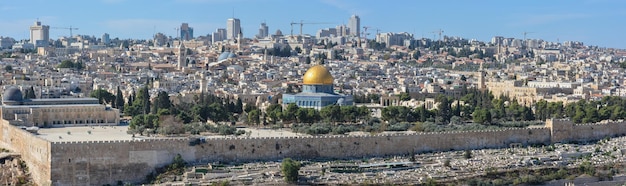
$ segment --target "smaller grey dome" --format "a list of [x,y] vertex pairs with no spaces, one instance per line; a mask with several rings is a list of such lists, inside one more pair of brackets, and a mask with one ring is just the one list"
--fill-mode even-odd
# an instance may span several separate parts
[[219,61],[220,61],[232,58],[236,58],[238,56],[234,53],[226,51],[219,55],[218,60]]
[[336,104],[340,106],[344,106],[345,105],[345,101],[344,98],[339,98],[336,103]]
[[22,102],[23,100],[23,96],[22,91],[15,87],[11,87],[11,88],[6,89],[4,93],[3,92],[2,101],[5,102]]

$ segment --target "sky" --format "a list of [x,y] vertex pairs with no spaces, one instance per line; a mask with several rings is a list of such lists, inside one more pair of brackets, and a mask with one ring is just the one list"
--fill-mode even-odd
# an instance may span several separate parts
[[[0,0],[0,36],[9,36],[18,40],[29,38],[29,27],[37,20],[52,27],[71,27],[79,28],[72,33],[100,37],[104,33],[110,34],[111,38],[130,39],[148,39],[159,32],[176,37],[176,28],[185,23],[194,28],[194,36],[207,35],[219,28],[225,28],[227,19],[233,17],[240,19],[244,37],[252,37],[258,33],[259,26],[263,21],[269,26],[270,34],[279,29],[285,34],[290,34],[290,22],[322,22],[327,24],[304,25],[304,33],[314,35],[317,30],[347,23],[351,15],[358,15],[361,19],[361,26],[370,26],[368,38],[373,38],[378,28],[382,32],[408,32],[414,34],[415,38],[437,38],[433,32],[442,29],[444,35],[455,36],[489,42],[493,36],[524,38],[523,33],[528,31],[527,38],[540,39],[553,42],[580,41],[587,45],[626,49],[626,0],[476,0],[327,0]],[[71,34],[68,29],[50,29],[50,37],[54,39]],[[294,33],[299,33],[299,27],[294,24]]]

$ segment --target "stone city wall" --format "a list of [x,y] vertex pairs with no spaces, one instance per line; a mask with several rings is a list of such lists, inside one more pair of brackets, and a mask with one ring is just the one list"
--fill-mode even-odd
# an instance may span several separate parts
[[357,158],[374,156],[401,155],[424,152],[508,147],[512,144],[545,144],[570,141],[598,140],[607,137],[626,134],[625,122],[609,122],[594,124],[584,124],[576,125],[566,120],[547,120],[545,128],[534,128],[476,131],[420,133],[410,134],[348,136],[275,137],[208,138],[200,139],[177,138],[159,139],[143,139],[114,141],[48,142],[7,123],[2,123],[0,138],[2,145],[22,154],[31,171],[38,185],[92,185],[115,184],[119,181],[128,182],[140,182],[156,168],[169,164],[176,155],[180,153],[187,162],[238,162],[268,160],[279,160],[286,157],[297,158]]
[[604,121],[596,123],[584,124],[575,124],[568,119],[547,119],[546,122],[546,127],[550,129],[551,133],[551,143],[565,142],[582,141],[588,141],[599,140],[607,137],[622,136],[626,135],[626,122],[622,120],[618,121]]
[[530,144],[549,143],[550,135],[548,128],[538,128],[536,129],[518,129],[483,131],[427,133],[388,135],[345,136],[282,137],[240,138],[212,138],[201,140],[190,140],[185,138],[167,139],[149,139],[129,141],[57,142],[51,142],[51,181],[53,185],[92,185],[113,184],[120,181],[140,182],[156,168],[170,163],[176,154],[180,154],[187,162],[238,162],[264,160],[278,160],[285,157],[298,158],[341,158],[395,155],[424,152],[487,148],[494,148],[507,147],[512,143]]
[[626,123],[622,122],[613,122],[611,123],[606,123],[584,124],[578,124],[573,126],[573,130],[570,132],[570,136],[569,141],[576,141],[583,140],[581,141],[599,140],[607,137],[624,136],[626,133]]
[[0,119],[0,147],[8,149],[19,153],[21,157],[26,163],[34,181],[40,185],[50,185],[50,158],[51,160],[50,151],[50,143],[43,139],[37,137],[29,132],[12,125],[6,120]]

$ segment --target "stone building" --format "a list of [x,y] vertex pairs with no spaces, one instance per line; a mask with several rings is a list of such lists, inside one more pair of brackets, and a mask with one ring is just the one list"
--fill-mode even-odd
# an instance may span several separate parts
[[66,98],[44,99],[24,99],[22,92],[18,88],[13,87],[6,89],[2,97],[2,104],[0,107],[0,114],[3,120],[6,120],[13,125],[32,127],[50,127],[73,126],[100,125],[118,125],[120,118],[119,110],[100,104],[96,98]]

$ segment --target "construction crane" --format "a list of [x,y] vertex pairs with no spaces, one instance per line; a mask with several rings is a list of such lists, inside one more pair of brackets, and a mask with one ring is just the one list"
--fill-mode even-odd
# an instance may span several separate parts
[[291,36],[293,36],[293,25],[299,24],[300,26],[300,35],[304,34],[303,33],[303,25],[306,24],[331,24],[333,23],[321,22],[303,22],[302,19],[299,23],[297,22],[292,22],[290,23],[291,27]]
[[443,40],[442,39],[442,33],[445,32],[441,29],[431,32],[430,33],[438,34],[439,36],[439,41]]
[[527,34],[533,33],[535,32],[525,32],[527,31],[523,32],[523,36],[524,42],[526,39]]
[[363,30],[361,34],[364,38],[366,42],[367,40],[367,35],[368,35],[370,34],[366,31],[370,28],[373,28],[369,26],[363,26]]
[[70,34],[70,38],[73,37],[73,30],[78,30],[78,28],[75,28],[71,26],[69,27],[50,27],[53,29],[65,29],[69,30]]

